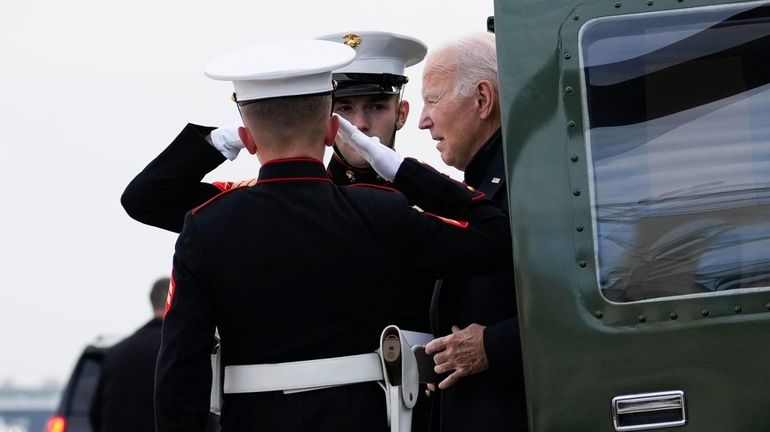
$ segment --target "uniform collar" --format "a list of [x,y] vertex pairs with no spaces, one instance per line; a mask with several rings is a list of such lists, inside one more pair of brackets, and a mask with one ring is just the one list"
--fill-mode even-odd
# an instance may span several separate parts
[[267,162],[260,167],[259,177],[257,183],[262,183],[278,181],[304,180],[331,181],[324,168],[322,161],[311,158],[288,158],[286,159],[275,159]]
[[341,157],[335,152],[332,156],[327,169],[329,175],[335,184],[340,185],[360,184],[361,183],[379,185],[388,185],[387,181],[381,177],[371,168],[357,168],[350,165]]

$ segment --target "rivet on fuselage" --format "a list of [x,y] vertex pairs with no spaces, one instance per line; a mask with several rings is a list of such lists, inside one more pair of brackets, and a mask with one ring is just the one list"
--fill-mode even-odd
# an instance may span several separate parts
[[571,86],[567,86],[565,89],[565,92],[569,94],[571,94],[573,92],[573,88]]
[[575,196],[579,196],[581,195],[581,191],[579,189],[575,189],[573,192],[574,197]]
[[615,8],[620,8],[621,6],[621,2],[615,2],[614,5]]
[[646,319],[645,315],[641,314],[637,317],[639,323],[643,323],[646,322]]
[[734,311],[738,314],[742,313],[742,307],[740,306],[735,306]]
[[582,232],[584,229],[585,228],[581,225],[576,226],[576,228],[577,232]]
[[673,312],[671,312],[669,316],[670,319],[672,320],[676,320],[678,317],[677,313]]
[[570,156],[570,160],[573,162],[577,162],[579,159],[579,157],[575,154],[571,154]]
[[707,309],[702,309],[701,314],[704,318],[705,317],[709,316],[709,310]]
[[571,128],[576,126],[576,123],[575,122],[570,120],[567,125]]
[[565,53],[564,56],[565,59],[569,59],[571,58],[571,54],[569,53]]
[[587,262],[584,260],[579,260],[578,265],[580,266],[578,267],[585,268],[587,266]]
[[577,21],[578,20],[581,18],[577,15],[574,15],[573,18],[573,20]]
[[602,311],[595,311],[594,313],[594,317],[598,319],[602,319],[603,315]]

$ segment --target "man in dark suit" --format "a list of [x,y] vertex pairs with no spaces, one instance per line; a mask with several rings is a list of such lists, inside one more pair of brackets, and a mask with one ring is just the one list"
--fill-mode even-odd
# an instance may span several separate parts
[[[155,402],[158,431],[201,431],[208,412],[211,372],[209,350],[215,327],[219,330],[225,378],[224,402],[221,419],[223,431],[289,430],[304,431],[387,431],[384,392],[375,382],[363,382],[294,393],[279,380],[271,390],[258,386],[236,391],[228,390],[228,370],[262,370],[265,366],[294,368],[297,362],[370,354],[378,345],[379,334],[402,297],[415,294],[401,283],[415,276],[431,277],[475,274],[507,268],[512,260],[508,222],[503,212],[479,193],[389,149],[393,170],[379,173],[426,211],[412,207],[404,195],[382,187],[340,187],[332,183],[321,162],[325,147],[334,143],[339,120],[331,114],[331,71],[352,60],[353,50],[340,44],[321,41],[264,45],[228,55],[210,64],[206,72],[211,78],[232,80],[245,127],[238,130],[241,141],[262,163],[256,184],[222,194],[188,214],[176,246],[171,299],[163,327],[163,338],[157,365]],[[330,370],[340,380],[358,367]],[[281,378],[292,382],[303,377],[288,373]]]
[[170,282],[169,278],[161,278],[153,284],[150,294],[150,300],[153,311],[153,319],[140,328],[130,336],[110,348],[105,354],[102,370],[90,411],[90,418],[93,431],[121,432],[154,431],[153,395],[155,366],[161,339],[162,320]]
[[[431,322],[433,333],[438,338],[426,345],[426,352],[435,353],[436,372],[449,374],[439,385],[437,405],[441,432],[498,431],[526,431],[527,427],[524,386],[513,271],[507,270],[500,273],[476,277],[446,278],[437,282],[431,305]],[[443,161],[465,173],[465,183],[485,193],[487,198],[508,210],[501,131],[495,44],[494,34],[469,35],[433,50],[424,67],[422,90],[424,105],[419,124],[419,128],[429,130]]]

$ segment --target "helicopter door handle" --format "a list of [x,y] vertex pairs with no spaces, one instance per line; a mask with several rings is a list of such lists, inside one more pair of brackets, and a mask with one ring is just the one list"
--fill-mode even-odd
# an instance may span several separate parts
[[617,396],[612,401],[613,418],[615,430],[619,432],[647,430],[668,427],[682,426],[686,424],[686,415],[684,391],[673,391]]

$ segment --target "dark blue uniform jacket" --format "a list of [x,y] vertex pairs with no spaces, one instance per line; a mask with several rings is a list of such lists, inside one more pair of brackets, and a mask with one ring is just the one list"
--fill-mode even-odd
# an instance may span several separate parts
[[[196,431],[205,428],[209,399],[210,375],[209,349],[215,326],[220,330],[224,365],[275,363],[359,354],[376,350],[379,335],[402,296],[416,295],[404,280],[477,274],[509,268],[512,262],[509,223],[503,211],[480,194],[409,158],[399,168],[394,184],[423,210],[414,209],[403,194],[380,187],[358,186],[341,187],[333,184],[321,162],[310,159],[291,159],[263,164],[256,185],[228,191],[188,214],[175,249],[173,302],[166,316],[156,375],[156,419],[159,431]],[[286,395],[281,392],[226,395],[222,418],[222,431],[386,431],[384,393],[376,383],[367,383]]]

